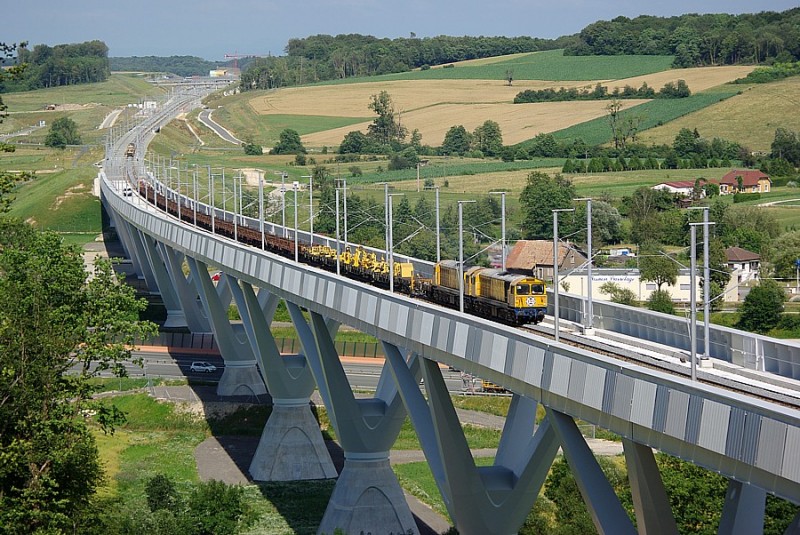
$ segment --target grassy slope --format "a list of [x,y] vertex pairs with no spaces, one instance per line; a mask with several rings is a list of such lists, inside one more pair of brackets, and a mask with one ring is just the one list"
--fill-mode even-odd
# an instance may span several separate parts
[[637,76],[662,71],[669,68],[673,60],[673,56],[563,56],[561,49],[528,54],[518,54],[506,59],[483,63],[464,62],[455,64],[454,68],[440,68],[407,72],[367,78],[338,80],[330,83],[349,83],[363,81],[472,79],[479,80],[505,80],[507,71],[512,71],[514,80],[582,81],[587,80],[613,80]]
[[[94,238],[101,230],[99,199],[93,195],[91,189],[97,170],[94,164],[103,157],[101,143],[107,131],[97,129],[103,119],[114,109],[162,93],[139,76],[114,74],[107,82],[25,92],[4,94],[3,99],[11,113],[0,125],[1,132],[12,132],[44,120],[49,124],[58,117],[67,116],[77,123],[82,140],[90,148],[72,148],[57,150],[41,146],[19,145],[14,153],[3,153],[0,159],[0,171],[27,171],[36,173],[35,179],[18,187],[14,193],[16,200],[12,206],[11,215],[34,222],[38,227],[69,233],[81,233],[73,236],[72,240],[78,243]],[[49,128],[43,128],[26,138],[25,142],[42,143]],[[43,111],[44,106],[54,103],[67,109],[64,111]]]
[[[656,99],[626,110],[623,102],[623,107],[619,117],[638,116],[642,118],[641,127],[642,131],[662,125],[681,117],[691,114],[736,95],[739,90],[737,86],[727,85],[681,99]],[[590,145],[609,143],[612,139],[607,117],[602,117],[553,133],[556,138],[562,140],[569,140],[581,138]],[[674,136],[666,142],[671,144]]]
[[784,80],[767,84],[741,85],[724,86],[725,88],[742,92],[729,99],[712,105],[643,133],[641,140],[647,143],[671,143],[681,128],[697,129],[706,138],[721,137],[734,140],[753,150],[769,150],[777,128],[782,127],[797,131],[798,127],[798,106],[800,106],[800,75]]

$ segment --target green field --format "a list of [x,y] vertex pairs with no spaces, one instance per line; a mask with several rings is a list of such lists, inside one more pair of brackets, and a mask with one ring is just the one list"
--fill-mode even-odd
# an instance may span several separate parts
[[514,80],[581,81],[623,79],[662,71],[670,68],[674,58],[670,56],[564,56],[562,50],[552,50],[514,57],[508,60],[476,65],[472,64],[456,65],[452,68],[437,68],[358,79],[340,80],[331,83],[349,83],[361,81],[424,80],[448,80],[463,79],[486,80],[506,80],[507,71],[512,71]]
[[[676,119],[700,110],[738,94],[740,89],[735,86],[727,85],[706,92],[698,93],[682,99],[655,99],[631,108],[625,109],[624,102],[620,117],[638,116],[642,118],[640,131],[660,126]],[[612,137],[607,118],[602,117],[555,132],[554,136],[560,140],[570,140],[582,138],[588,145],[596,145],[610,143]],[[721,133],[719,137],[726,137]]]

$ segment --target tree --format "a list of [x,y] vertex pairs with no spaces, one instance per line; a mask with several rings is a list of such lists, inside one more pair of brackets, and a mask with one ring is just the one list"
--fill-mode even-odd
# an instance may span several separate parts
[[279,136],[279,141],[272,150],[272,154],[306,154],[307,152],[301,141],[299,133],[292,129],[284,129]]
[[775,133],[774,139],[771,145],[772,158],[781,158],[790,162],[796,166],[800,166],[800,141],[796,133],[784,128],[778,128]]
[[773,268],[774,276],[778,278],[794,278],[796,274],[796,266],[795,261],[800,258],[800,231],[792,231],[783,234],[774,240],[772,243],[770,259]]
[[752,332],[765,333],[776,326],[784,309],[785,293],[776,282],[766,279],[762,279],[759,285],[751,289],[740,308],[740,317],[736,327]]
[[413,147],[408,147],[401,152],[392,154],[388,167],[389,170],[397,170],[410,168],[414,168],[419,162],[419,158]]
[[[18,80],[22,77],[27,66],[24,62],[13,66],[7,69],[0,69],[0,91],[1,93],[6,79]],[[4,61],[12,57],[17,48],[17,44],[7,44],[0,41],[0,55]],[[7,106],[3,102],[2,97],[0,97],[0,124],[6,115]],[[19,46],[23,48],[28,44],[22,41]]]
[[651,294],[647,301],[647,306],[649,310],[669,314],[674,314],[674,306],[671,295],[668,291],[659,289],[651,293]]
[[243,148],[245,155],[262,155],[263,153],[262,146],[254,143],[244,143]]
[[475,129],[473,136],[476,149],[481,151],[485,156],[498,156],[503,147],[502,134],[499,124],[495,121],[487,120],[480,126]]
[[446,132],[442,146],[442,153],[447,154],[464,155],[470,150],[472,142],[472,137],[462,124],[457,126],[453,126]]
[[663,240],[663,226],[661,214],[673,208],[674,204],[672,193],[662,190],[656,190],[646,187],[640,187],[629,197],[623,198],[623,207],[631,223],[631,239],[636,243],[640,244],[650,239]]
[[641,280],[655,283],[659,291],[664,284],[671,286],[676,285],[678,272],[678,265],[674,260],[661,251],[660,243],[648,241],[641,245],[639,262],[640,276]]
[[676,136],[673,143],[673,148],[676,154],[681,157],[688,157],[697,152],[697,147],[699,138],[699,134],[687,128],[682,128]]
[[613,141],[614,141],[614,147],[618,149],[624,146],[624,141],[622,137],[620,123],[620,112],[624,104],[619,99],[613,99],[605,108],[607,112],[609,124],[611,128]]
[[[574,187],[571,182],[559,174],[552,177],[540,171],[534,171],[528,175],[527,183],[520,196],[520,203],[525,210],[521,228],[525,237],[544,239],[552,238],[553,230],[553,209],[568,208],[572,207],[572,201],[576,196]],[[570,228],[570,224],[562,219],[560,226],[566,233]]]
[[370,141],[365,134],[359,131],[352,131],[345,135],[345,136],[339,147],[339,154],[361,154],[370,151]]
[[609,295],[612,302],[631,306],[636,306],[636,295],[631,289],[623,288],[618,284],[613,282],[607,282],[602,284],[599,289],[601,293]]
[[15,526],[18,533],[74,531],[103,475],[93,436],[83,416],[91,410],[105,429],[112,430],[122,414],[114,408],[92,399],[94,389],[88,381],[105,369],[122,376],[134,341],[148,337],[155,333],[155,325],[138,321],[138,315],[146,306],[146,302],[135,297],[134,288],[118,283],[109,261],[96,262],[94,275],[88,279],[78,248],[63,245],[60,237],[51,233],[38,233],[22,223],[3,220],[0,236],[0,363],[0,448],[3,458],[0,464],[0,526]]
[[[593,247],[599,248],[606,244],[619,243],[622,238],[622,217],[617,209],[610,204],[604,201],[597,200],[592,202],[592,235]],[[586,204],[580,204],[576,209],[575,221],[582,222],[586,222]]]
[[382,145],[388,145],[394,142],[402,142],[405,138],[407,134],[407,129],[401,125],[394,107],[394,104],[388,92],[382,90],[379,94],[370,96],[372,97],[368,108],[378,115],[368,127],[368,135],[378,143]]
[[71,119],[67,117],[61,117],[53,122],[45,139],[45,145],[50,147],[64,149],[68,145],[77,145],[81,144],[81,139],[78,130],[77,124]]

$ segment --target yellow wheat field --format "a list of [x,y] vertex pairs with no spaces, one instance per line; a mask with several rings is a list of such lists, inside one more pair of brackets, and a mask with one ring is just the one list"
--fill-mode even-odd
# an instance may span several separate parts
[[[409,131],[420,130],[423,144],[440,145],[449,127],[460,125],[471,131],[488,119],[500,124],[505,144],[513,144],[532,138],[541,132],[552,132],[602,116],[606,113],[607,101],[582,101],[513,105],[513,98],[522,90],[567,87],[592,87],[599,82],[611,89],[628,85],[638,88],[645,82],[657,90],[670,81],[685,80],[693,92],[701,91],[746,75],[753,68],[734,66],[691,69],[677,69],[622,80],[575,81],[571,82],[517,81],[510,87],[500,80],[411,80],[370,82],[339,85],[287,88],[263,94],[250,100],[249,104],[256,113],[362,118],[363,122],[344,127],[305,135],[302,139],[307,146],[327,146],[339,144],[346,133],[355,130],[365,131],[375,115],[368,107],[372,96],[386,90],[390,94],[401,122]],[[645,101],[626,101],[627,108]]]

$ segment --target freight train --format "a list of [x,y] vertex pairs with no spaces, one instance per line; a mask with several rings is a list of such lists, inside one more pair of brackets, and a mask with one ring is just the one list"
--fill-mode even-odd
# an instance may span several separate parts
[[[475,315],[513,325],[542,322],[547,308],[546,286],[543,280],[528,275],[481,267],[471,267],[464,271],[464,311]],[[176,201],[157,194],[148,182],[140,180],[138,189],[141,196],[162,210],[204,229],[249,245],[267,250],[294,259],[296,245],[294,240],[265,232],[262,239],[262,231],[244,226],[235,226],[232,222],[216,217],[212,224],[211,215],[193,211],[189,205],[181,204],[180,211]],[[393,262],[393,288],[400,292],[453,308],[460,307],[460,291],[458,261],[445,260],[435,264],[433,279],[418,277],[411,262]],[[347,247],[339,255],[339,268],[346,276],[384,288],[390,288],[390,268],[386,258],[357,246],[353,249]],[[337,250],[325,245],[310,245],[302,242],[297,244],[298,260],[335,272],[337,263]]]

